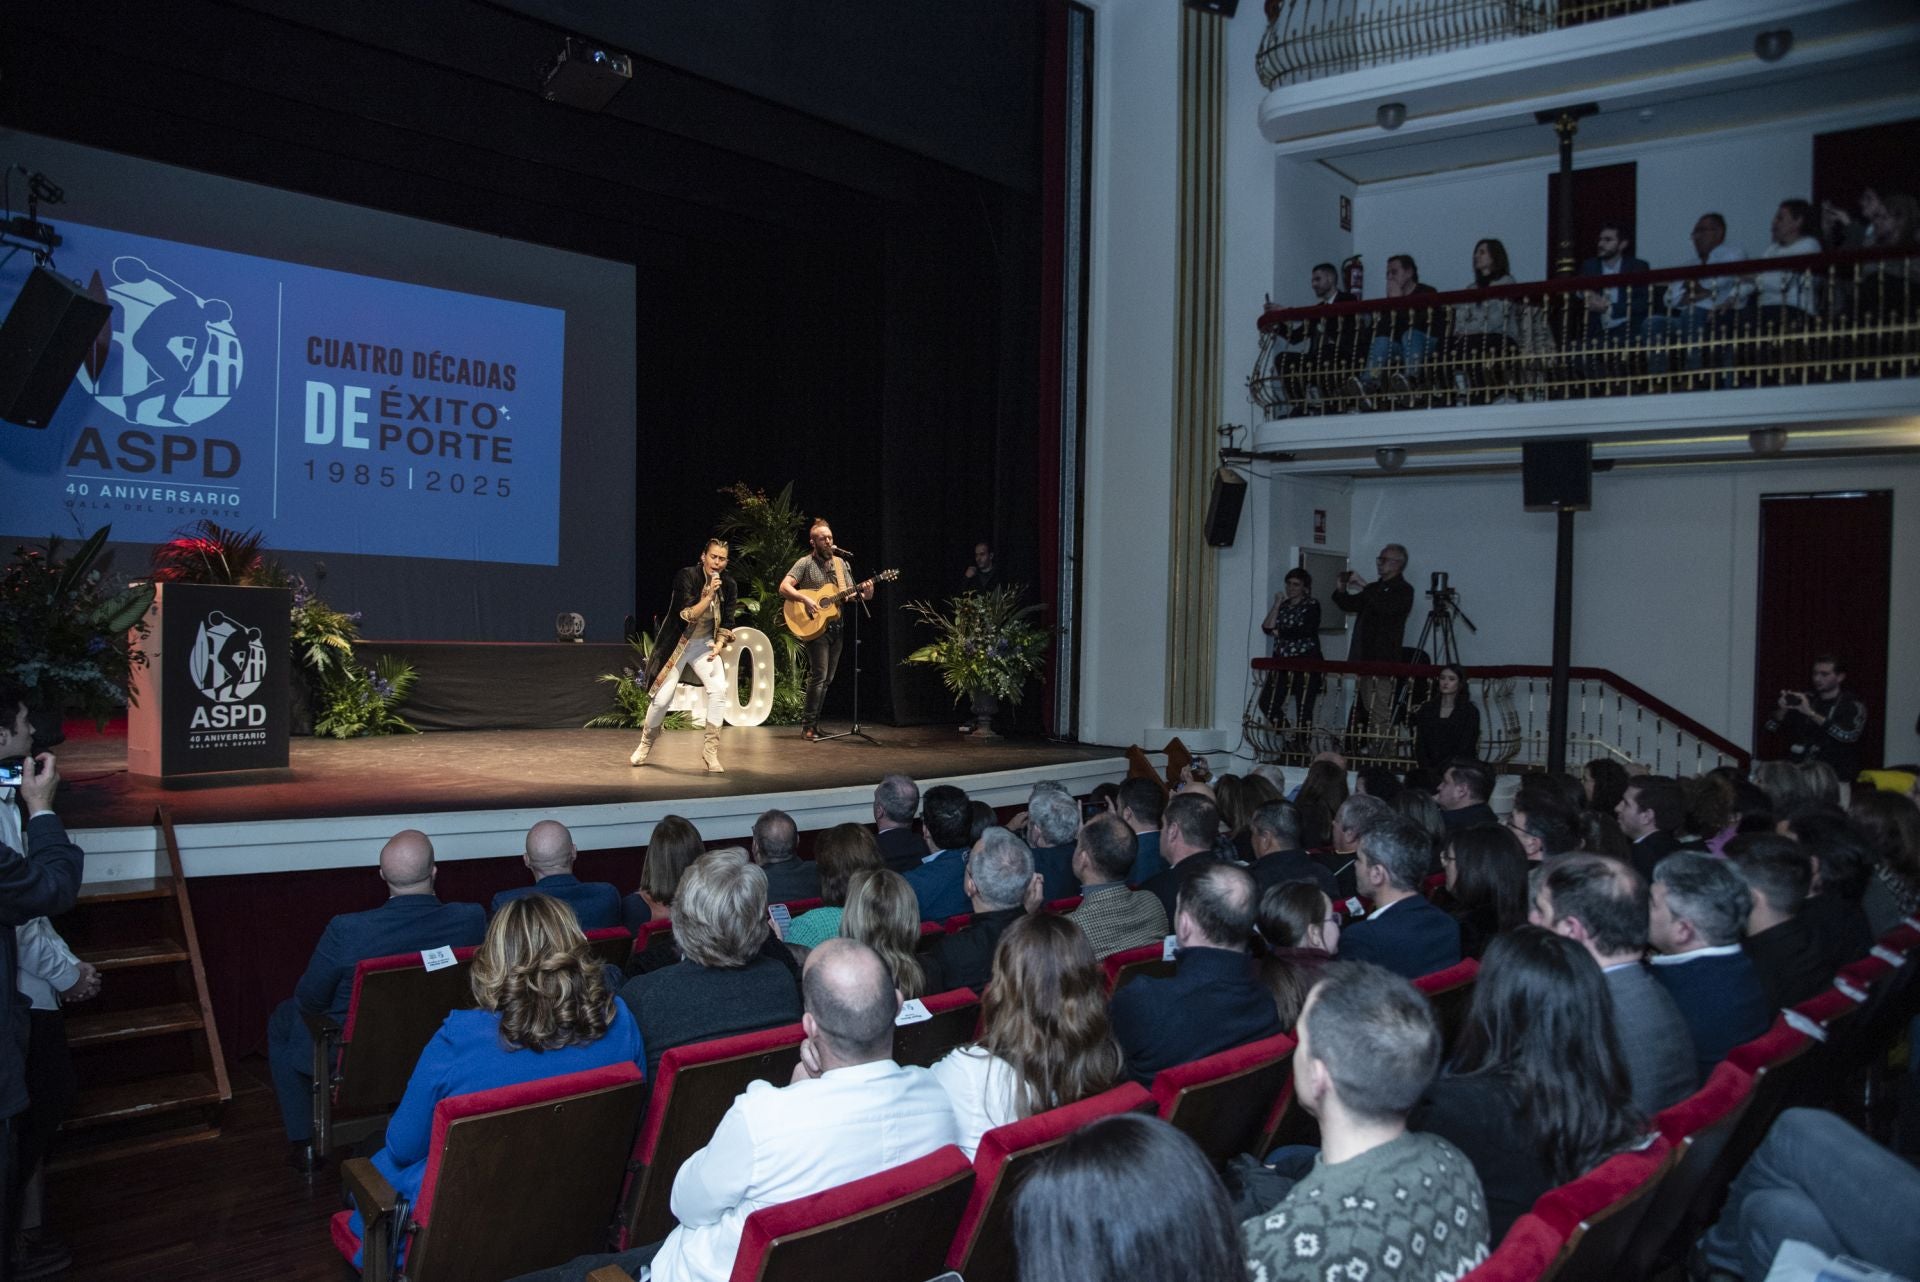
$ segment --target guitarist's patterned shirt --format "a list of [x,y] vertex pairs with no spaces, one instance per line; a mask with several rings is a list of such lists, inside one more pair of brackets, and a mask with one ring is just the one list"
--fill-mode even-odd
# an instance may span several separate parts
[[[788,573],[797,589],[809,590],[832,586],[838,589],[844,589],[853,585],[851,566],[842,558],[834,557],[824,562],[810,553],[796,561]],[[827,624],[830,629],[841,627],[841,619],[835,618]]]

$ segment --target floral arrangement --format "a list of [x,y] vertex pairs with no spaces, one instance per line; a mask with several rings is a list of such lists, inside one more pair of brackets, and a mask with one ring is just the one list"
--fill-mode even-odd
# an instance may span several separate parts
[[1027,682],[1042,670],[1051,630],[1030,620],[1041,608],[1040,604],[1019,605],[1024,585],[1008,585],[981,592],[970,592],[954,598],[944,612],[926,601],[913,601],[906,607],[939,632],[938,639],[908,655],[905,662],[937,667],[945,684],[957,697],[985,694],[1011,705],[1017,703]]
[[[615,708],[586,722],[586,728],[642,728],[652,701],[645,680],[645,673],[655,646],[655,635],[642,632],[629,641],[634,660],[617,673],[604,674],[597,680],[614,685]],[[663,728],[674,730],[692,728],[692,718],[685,712],[670,712],[663,722]]]
[[106,574],[111,555],[103,552],[112,526],[103,526],[63,560],[60,539],[50,537],[43,546],[18,546],[0,576],[0,666],[28,688],[34,709],[51,714],[50,721],[68,712],[86,716],[102,725],[128,703],[132,667],[145,664],[145,656],[127,641],[129,631],[142,638],[149,629],[144,617],[155,595],[151,586],[128,587],[111,584]]
[[799,534],[807,528],[807,516],[793,505],[791,482],[771,499],[762,491],[737,483],[719,491],[732,499],[735,508],[722,519],[719,533],[730,541],[729,575],[734,578],[739,592],[737,623],[753,625],[768,636],[774,652],[774,701],[766,724],[789,725],[800,722],[805,702],[804,646],[783,626],[778,586],[788,570],[808,549]]
[[410,665],[391,656],[382,656],[373,670],[349,660],[340,675],[316,688],[314,734],[340,739],[371,735],[419,732],[395,711],[408,695],[418,676]]

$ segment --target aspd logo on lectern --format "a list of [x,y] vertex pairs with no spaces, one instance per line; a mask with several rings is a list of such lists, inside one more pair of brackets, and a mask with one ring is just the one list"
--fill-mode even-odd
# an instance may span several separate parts
[[169,776],[281,767],[288,765],[290,629],[291,594],[288,590],[175,583],[159,584],[146,647],[150,665],[137,683],[141,696],[129,718],[129,768],[136,774]]

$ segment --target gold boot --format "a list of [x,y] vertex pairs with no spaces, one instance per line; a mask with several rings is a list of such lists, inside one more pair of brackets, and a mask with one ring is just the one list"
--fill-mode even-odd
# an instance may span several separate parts
[[709,723],[705,728],[702,757],[706,773],[724,773],[724,769],[719,759],[718,749],[720,737],[720,728],[717,724]]
[[649,729],[643,728],[642,736],[639,744],[630,756],[630,765],[637,767],[644,765],[647,761],[653,746],[661,732],[659,726]]

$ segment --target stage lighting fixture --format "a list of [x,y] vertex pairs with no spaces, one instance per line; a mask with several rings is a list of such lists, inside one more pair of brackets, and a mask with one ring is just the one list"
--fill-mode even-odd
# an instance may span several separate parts
[[1398,102],[1383,103],[1376,111],[1376,121],[1380,128],[1387,131],[1397,130],[1404,124],[1407,117],[1407,109],[1404,103]]
[[632,80],[633,66],[629,55],[598,46],[577,37],[568,37],[561,48],[540,71],[541,96],[546,100],[590,111],[599,111]]

